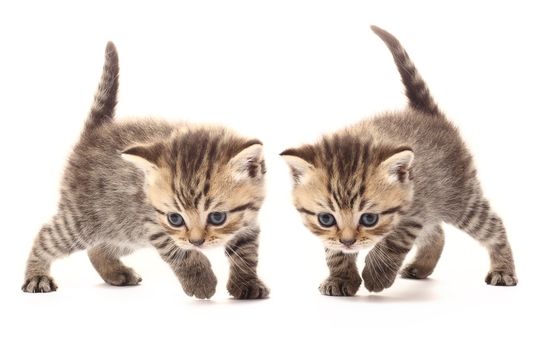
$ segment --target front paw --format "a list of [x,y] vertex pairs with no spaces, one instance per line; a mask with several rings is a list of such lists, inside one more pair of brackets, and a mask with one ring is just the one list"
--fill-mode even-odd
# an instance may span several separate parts
[[363,271],[362,272],[362,277],[364,280],[365,287],[371,292],[380,292],[385,289],[391,287],[394,282],[397,275],[397,268],[390,266],[384,264],[379,262],[374,264],[369,260],[371,259],[366,258],[366,263]]
[[45,293],[52,292],[57,290],[57,286],[52,278],[52,277],[44,275],[39,275],[37,276],[31,277],[26,280],[21,289],[25,292],[30,293]]
[[188,271],[180,277],[180,281],[183,289],[185,293],[189,296],[193,296],[199,299],[210,299],[214,295],[216,290],[217,280],[215,275],[209,265],[202,268],[199,267]]
[[323,281],[319,287],[319,291],[324,295],[331,296],[354,296],[358,290],[361,284],[361,280],[358,275],[352,278],[348,277],[340,277],[330,276],[324,281]]
[[228,291],[234,298],[239,299],[263,299],[268,297],[270,290],[262,281],[257,278],[253,278],[248,280],[244,280],[240,278],[236,278],[230,277],[227,286]]
[[487,274],[485,281],[487,284],[495,286],[516,286],[518,282],[516,275],[512,272],[498,271],[492,271]]
[[124,266],[118,266],[115,268],[109,270],[102,274],[102,276],[106,283],[115,286],[134,286],[139,284],[143,279],[131,268]]

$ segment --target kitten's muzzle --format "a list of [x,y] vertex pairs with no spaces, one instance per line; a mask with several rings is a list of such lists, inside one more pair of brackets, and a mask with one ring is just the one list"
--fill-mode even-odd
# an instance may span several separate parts
[[206,240],[202,238],[202,239],[193,240],[191,239],[188,240],[191,244],[197,247],[201,246],[205,241]]
[[355,242],[356,244],[357,239],[355,238],[351,238],[353,239],[339,239],[339,242],[345,246],[347,247],[351,247]]

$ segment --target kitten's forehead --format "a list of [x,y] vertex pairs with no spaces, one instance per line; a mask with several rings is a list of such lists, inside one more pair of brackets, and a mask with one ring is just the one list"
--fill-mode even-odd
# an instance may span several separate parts
[[227,169],[228,163],[233,157],[246,148],[255,144],[262,144],[257,140],[247,139],[239,136],[224,128],[200,128],[185,131],[173,138],[170,148],[169,164],[170,170],[173,175],[172,190],[182,208],[200,208],[200,206],[206,210],[213,205],[218,199],[215,193],[222,192],[222,184],[229,182]]
[[[375,171],[379,164],[399,149],[391,145],[383,145],[373,141],[371,137],[358,137],[350,132],[345,131],[323,137],[320,141],[310,146],[300,148],[305,154],[299,154],[303,158],[309,158],[309,162],[313,164],[316,170],[316,180],[309,185],[323,190],[315,192],[318,201],[322,202],[332,211],[336,210],[357,208],[361,210],[367,207],[372,202],[367,197],[378,188],[381,181]],[[302,195],[311,197],[314,192],[310,189]]]
[[317,150],[316,154],[315,163],[316,168],[323,172],[327,195],[327,201],[330,207],[337,207],[341,209],[353,208],[362,197],[365,191],[367,182],[371,167],[376,159],[371,141],[368,139],[361,140],[355,136],[346,133],[344,134],[336,134],[325,137],[314,146]]

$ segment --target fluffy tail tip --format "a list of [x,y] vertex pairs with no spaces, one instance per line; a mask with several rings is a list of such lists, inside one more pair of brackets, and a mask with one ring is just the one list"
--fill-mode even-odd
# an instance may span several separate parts
[[110,61],[116,64],[117,64],[118,60],[118,55],[117,50],[115,45],[112,41],[108,41],[105,50],[106,60],[110,62]]

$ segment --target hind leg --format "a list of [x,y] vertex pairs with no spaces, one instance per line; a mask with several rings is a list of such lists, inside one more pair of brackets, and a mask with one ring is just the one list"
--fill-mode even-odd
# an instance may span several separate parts
[[52,219],[51,223],[43,226],[34,241],[27,263],[25,275],[25,281],[22,287],[23,292],[36,293],[44,293],[54,291],[58,288],[50,274],[50,268],[53,261],[59,258],[64,257],[78,250],[86,249],[87,244],[80,238],[77,226],[70,214],[66,212],[60,212]]
[[143,280],[133,269],[124,265],[119,258],[122,256],[130,254],[131,250],[107,244],[100,244],[88,250],[88,255],[91,262],[96,270],[106,283],[116,286],[124,286],[137,285]]
[[491,263],[489,272],[485,278],[486,284],[501,286],[513,286],[517,284],[517,280],[511,248],[507,238],[506,231],[501,219],[490,208],[488,201],[482,197],[479,191],[469,202],[465,211],[460,220],[454,224],[466,232],[486,247],[488,251]]
[[441,255],[444,245],[444,233],[440,225],[436,225],[431,232],[423,232],[417,239],[415,243],[418,249],[413,261],[406,266],[400,271],[401,277],[411,279],[426,279],[433,271]]

